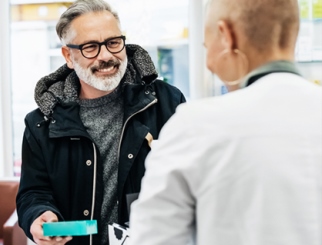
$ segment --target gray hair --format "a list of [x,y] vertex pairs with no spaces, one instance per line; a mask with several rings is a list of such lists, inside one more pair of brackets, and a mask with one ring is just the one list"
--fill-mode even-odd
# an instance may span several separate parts
[[77,0],[62,14],[56,26],[56,30],[57,34],[61,41],[65,44],[67,36],[67,34],[69,31],[71,23],[74,19],[82,15],[87,13],[94,12],[109,11],[117,20],[120,24],[120,20],[118,15],[117,12],[113,11],[111,7],[108,3],[103,0]]

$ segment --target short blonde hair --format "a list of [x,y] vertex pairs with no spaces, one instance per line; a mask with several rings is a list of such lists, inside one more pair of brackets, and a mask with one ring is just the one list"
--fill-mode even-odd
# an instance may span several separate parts
[[[227,21],[229,23],[234,23],[244,34],[250,45],[259,51],[269,51],[269,49],[276,46],[283,49],[295,44],[299,28],[299,8],[297,0],[211,0],[209,4],[210,9],[218,18],[216,21],[220,19]],[[215,11],[219,11],[216,14]]]

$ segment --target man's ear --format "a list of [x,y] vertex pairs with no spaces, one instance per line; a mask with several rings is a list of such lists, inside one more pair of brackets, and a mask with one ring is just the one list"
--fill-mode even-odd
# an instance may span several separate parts
[[236,46],[234,35],[233,31],[229,25],[226,21],[220,20],[217,24],[218,29],[221,36],[221,42],[224,48],[228,50],[232,50],[237,47]]
[[74,69],[73,63],[71,57],[70,51],[68,47],[64,46],[63,45],[61,49],[62,53],[62,54],[64,57],[68,67],[71,69]]

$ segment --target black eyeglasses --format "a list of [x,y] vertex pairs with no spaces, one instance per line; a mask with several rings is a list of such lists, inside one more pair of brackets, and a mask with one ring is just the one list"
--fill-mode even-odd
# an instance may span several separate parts
[[65,45],[70,48],[79,49],[84,57],[89,59],[97,57],[99,55],[101,48],[102,45],[105,45],[107,49],[110,53],[115,54],[120,52],[124,49],[125,45],[125,41],[126,37],[122,35],[121,36],[109,38],[102,42],[91,42],[79,45],[69,44]]

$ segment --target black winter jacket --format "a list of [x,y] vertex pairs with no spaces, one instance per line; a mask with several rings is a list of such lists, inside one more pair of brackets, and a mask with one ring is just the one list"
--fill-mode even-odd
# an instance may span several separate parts
[[[24,120],[26,126],[23,138],[22,155],[22,168],[19,192],[17,198],[17,208],[20,225],[31,240],[30,227],[33,221],[45,211],[50,210],[57,214],[60,220],[84,220],[95,219],[99,222],[105,222],[99,218],[102,200],[102,166],[98,148],[92,140],[81,121],[79,114],[79,106],[77,102],[65,100],[54,95],[55,102],[46,115],[46,109],[41,110],[42,105],[37,109],[29,113]],[[127,53],[129,62],[136,72],[130,72],[134,82],[130,83],[125,82],[123,86],[124,108],[124,122],[118,154],[119,158],[118,177],[118,199],[119,223],[123,224],[129,220],[126,202],[126,194],[139,192],[141,187],[141,180],[145,171],[144,161],[150,149],[146,136],[149,132],[156,140],[162,127],[172,115],[179,104],[185,102],[183,94],[176,88],[162,81],[156,79],[156,73],[147,73],[143,76],[139,66],[141,62],[137,62],[136,52],[144,52],[141,48],[135,45],[127,45]],[[74,238],[69,244],[99,244],[97,235]],[[62,78],[51,75],[46,83],[45,90]],[[62,68],[69,76],[72,71],[66,65]]]

